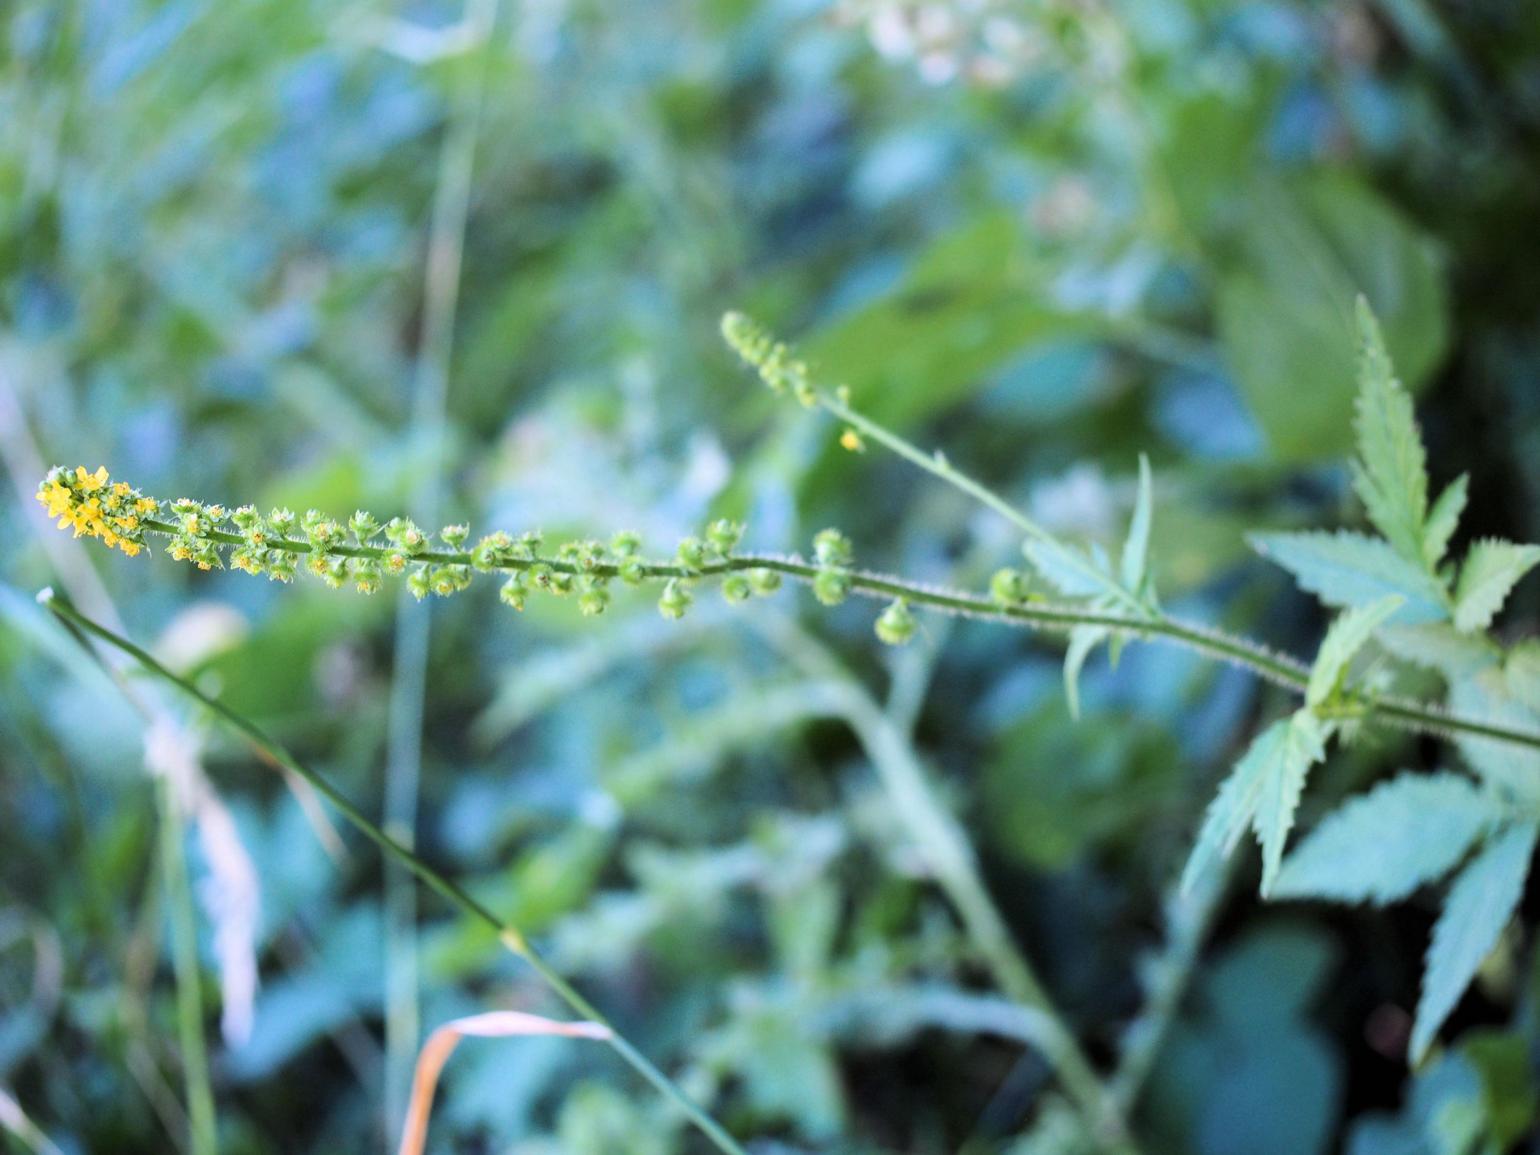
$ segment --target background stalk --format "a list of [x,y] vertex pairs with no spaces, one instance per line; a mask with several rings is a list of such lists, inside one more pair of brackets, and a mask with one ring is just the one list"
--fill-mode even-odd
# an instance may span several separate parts
[[732,1136],[672,1080],[615,1030],[613,1024],[536,953],[518,929],[507,924],[456,884],[433,869],[413,851],[392,838],[320,774],[305,766],[257,725],[171,671],[137,644],[97,623],[45,590],[38,600],[66,623],[112,646],[216,715],[274,762],[289,769],[316,789],[345,819],[390,857],[463,913],[492,929],[506,950],[527,962],[561,1000],[579,1015],[611,1030],[610,1046],[651,1085],[660,1091],[721,1151],[729,1155],[748,1155]]
[[[485,47],[496,19],[497,0],[468,0],[461,18],[469,36],[466,51],[481,58],[452,97],[434,197],[424,279],[424,316],[414,375],[411,431],[426,443],[420,477],[411,505],[413,514],[429,525],[437,521],[442,503],[443,450],[450,368],[477,137],[492,61]],[[391,836],[407,847],[415,845],[431,620],[428,607],[417,604],[404,587],[398,593],[392,671],[388,701],[387,754],[384,778],[384,826]],[[383,1103],[386,1136],[396,1135],[405,1119],[421,1029],[418,985],[416,892],[409,873],[388,861],[385,868],[386,1000],[386,1056]]]

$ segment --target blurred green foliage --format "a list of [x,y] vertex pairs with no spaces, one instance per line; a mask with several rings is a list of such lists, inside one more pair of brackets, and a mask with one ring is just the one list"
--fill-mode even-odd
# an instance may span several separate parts
[[[19,1],[0,9],[0,453],[18,499],[0,504],[0,1087],[62,1151],[179,1149],[184,1140],[169,937],[140,724],[117,690],[30,601],[35,588],[100,572],[129,629],[380,811],[394,604],[80,552],[40,536],[31,497],[37,463],[102,463],[155,493],[299,508],[405,510],[435,456],[410,416],[429,218],[454,92],[487,65],[448,401],[447,514],[476,527],[602,535],[628,525],[665,544],[716,516],[746,517],[752,549],[798,548],[826,523],[845,528],[863,562],[925,578],[977,581],[1015,554],[1003,528],[881,456],[840,454],[823,425],[771,407],[718,346],[717,317],[742,304],[789,333],[869,411],[987,478],[1053,527],[1113,543],[1131,500],[1138,451],[1158,466],[1163,591],[1179,608],[1305,652],[1320,632],[1313,606],[1245,552],[1243,530],[1337,522],[1348,507],[1353,294],[1367,293],[1421,408],[1437,477],[1472,471],[1469,534],[1540,539],[1540,146],[1540,19],[1528,1],[1108,0],[1083,4],[545,0],[503,5],[490,38],[467,44],[456,5]],[[1113,1056],[1169,931],[1161,912],[1211,787],[1269,696],[1245,677],[1145,646],[1087,669],[1079,725],[1064,712],[1055,651],[1010,632],[926,621],[911,652],[877,655],[866,616],[780,595],[804,631],[773,631],[715,604],[676,627],[625,595],[598,630],[561,604],[516,616],[477,590],[432,612],[419,849],[547,946],[553,960],[758,1151],[1076,1151],[1016,1009],[999,998],[907,840],[839,699],[852,681],[879,698],[973,835],[994,894],[1095,1056]],[[1522,941],[1508,939],[1456,1019],[1457,1043],[1415,1074],[1401,1060],[1429,913],[1261,909],[1246,886],[1227,905],[1134,1119],[1150,1151],[1429,1154],[1506,1150],[1534,1125],[1540,988]],[[330,855],[281,779],[195,716],[208,770],[261,885],[251,1029],[219,1034],[229,960],[217,843],[189,836],[222,1150],[323,1151],[381,1146],[385,927],[378,863],[360,843]],[[586,1154],[696,1150],[680,1123],[609,1057],[554,1040],[476,1040],[449,1064],[435,1117],[434,1150]],[[425,898],[421,918],[423,1023],[502,1005],[552,1010],[532,978]],[[1433,753],[1389,736],[1334,762],[1324,795]],[[837,688],[809,672],[833,654],[851,667]],[[1515,597],[1510,623],[1534,623],[1533,588]]]

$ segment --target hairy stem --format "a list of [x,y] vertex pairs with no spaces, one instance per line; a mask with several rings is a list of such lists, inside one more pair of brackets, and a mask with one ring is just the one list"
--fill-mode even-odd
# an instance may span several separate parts
[[[1309,684],[1309,667],[1294,658],[1277,653],[1249,639],[1165,615],[1149,618],[1093,610],[1074,604],[1039,601],[1006,604],[972,592],[922,584],[895,576],[853,569],[849,574],[851,593],[884,601],[897,599],[936,612],[1038,630],[1066,632],[1080,625],[1098,626],[1129,639],[1167,641],[1209,658],[1246,669],[1269,681],[1303,695]],[[1355,717],[1427,735],[1465,735],[1540,749],[1540,732],[1490,722],[1448,711],[1434,704],[1365,691],[1358,694],[1351,708]],[[765,554],[740,554],[693,568],[674,563],[643,563],[640,572],[645,579],[718,577],[730,573],[767,569],[812,586],[821,568],[794,557]],[[551,557],[501,562],[495,569],[514,572],[543,567],[555,572],[612,579],[620,577],[621,567],[609,561],[587,567]],[[412,562],[472,566],[469,552],[425,551],[413,556]],[[384,559],[390,550],[367,545],[337,546],[328,549],[333,556]],[[287,539],[268,540],[267,547],[306,555],[313,551],[309,542]],[[207,537],[218,544],[236,546],[245,544],[238,534],[212,530]],[[144,520],[145,531],[174,536],[177,527],[157,519]]]
[[729,1155],[748,1155],[739,1143],[676,1084],[622,1036],[596,1008],[543,960],[517,929],[504,922],[455,883],[445,877],[375,824],[328,780],[299,761],[257,725],[165,667],[140,646],[86,617],[45,589],[39,600],[64,621],[124,653],[156,677],[163,679],[212,712],[270,758],[311,784],[345,819],[397,863],[405,867],[458,910],[491,928],[508,951],[527,963],[574,1012],[611,1030],[610,1045],[632,1068],[669,1100],[721,1151]]

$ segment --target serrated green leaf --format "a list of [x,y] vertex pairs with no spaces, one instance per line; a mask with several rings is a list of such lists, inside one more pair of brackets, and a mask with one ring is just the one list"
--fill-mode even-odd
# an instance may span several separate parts
[[1425,775],[1404,774],[1349,801],[1324,819],[1284,861],[1272,897],[1314,897],[1382,905],[1405,898],[1417,888],[1445,876],[1503,813],[1497,801],[1463,777],[1448,773]]
[[1267,765],[1278,756],[1285,743],[1289,722],[1287,718],[1273,723],[1258,735],[1221,785],[1205,813],[1204,821],[1184,869],[1181,884],[1181,892],[1188,893],[1199,879],[1231,854],[1255,811]]
[[1069,545],[1052,540],[1030,540],[1022,546],[1023,555],[1040,575],[1061,593],[1073,597],[1094,597],[1120,594],[1120,587],[1110,573],[1089,555]]
[[1427,512],[1427,483],[1425,455],[1411,400],[1396,377],[1377,321],[1365,298],[1360,296],[1355,304],[1359,339],[1358,388],[1355,419],[1359,456],[1354,473],[1355,486],[1374,525],[1402,556],[1420,565],[1424,563],[1423,527]]
[[1515,544],[1497,539],[1482,539],[1473,544],[1462,567],[1455,598],[1454,622],[1457,628],[1466,633],[1487,628],[1515,585],[1540,561],[1540,546]]
[[[1216,864],[1229,856],[1249,824],[1253,826],[1264,847],[1264,887],[1272,882],[1303,783],[1311,765],[1324,756],[1325,731],[1313,714],[1304,709],[1265,728],[1255,739],[1223,783],[1206,812],[1204,822],[1182,875],[1181,889],[1185,893]],[[1267,867],[1268,854],[1277,854],[1271,868]],[[1258,813],[1265,807],[1267,815]]]
[[1254,533],[1247,540],[1264,556],[1291,572],[1300,586],[1318,597],[1326,605],[1347,608],[1367,605],[1393,594],[1406,600],[1390,620],[1400,623],[1439,621],[1448,617],[1444,589],[1431,574],[1399,555],[1385,540],[1350,532]]
[[1458,1002],[1485,958],[1492,950],[1520,900],[1536,840],[1537,826],[1531,823],[1512,826],[1493,837],[1479,855],[1458,875],[1435,925],[1427,956],[1421,994],[1411,1037],[1410,1056],[1413,1063],[1421,1061],[1438,1030]]
[[1332,623],[1323,641],[1312,669],[1307,689],[1306,702],[1308,706],[1318,706],[1330,697],[1349,664],[1376,629],[1404,604],[1404,599],[1398,595],[1389,595],[1370,604],[1352,609],[1342,614]]
[[1501,657],[1501,650],[1483,635],[1460,634],[1449,622],[1434,622],[1412,625],[1386,625],[1379,631],[1378,642],[1396,657],[1441,674],[1451,683],[1496,665]]
[[1107,637],[1109,631],[1104,628],[1095,626],[1079,626],[1071,631],[1063,669],[1064,685],[1070,713],[1077,720],[1080,714],[1080,705],[1078,693],[1078,678],[1084,663],[1096,646]]
[[1327,732],[1313,713],[1302,709],[1290,718],[1282,748],[1266,769],[1252,826],[1261,846],[1263,866],[1260,894],[1269,897],[1277,880],[1288,835],[1293,827],[1299,801],[1311,767],[1324,758]]
[[1468,497],[1468,474],[1462,474],[1447,485],[1429,512],[1423,533],[1423,558],[1430,570],[1436,568],[1443,559],[1447,551],[1448,545],[1466,506]]
[[1153,503],[1151,471],[1147,457],[1140,453],[1138,490],[1133,513],[1121,558],[1121,576],[1124,587],[1131,592],[1137,593],[1146,576]]

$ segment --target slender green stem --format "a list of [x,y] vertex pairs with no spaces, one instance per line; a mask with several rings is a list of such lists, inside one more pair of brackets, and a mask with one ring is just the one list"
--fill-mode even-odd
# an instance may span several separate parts
[[184,827],[175,787],[168,770],[162,772],[158,785],[160,809],[160,853],[172,933],[172,957],[176,980],[179,1035],[192,1155],[218,1155],[217,1124],[203,1030],[203,1015],[197,937],[185,856]]
[[[851,593],[880,600],[902,599],[911,605],[941,613],[1033,629],[1066,632],[1080,625],[1098,626],[1130,639],[1167,641],[1212,659],[1246,669],[1269,681],[1301,694],[1308,688],[1309,667],[1294,658],[1274,652],[1249,639],[1164,615],[1148,618],[1088,609],[1080,605],[1033,601],[1005,604],[976,593],[927,585],[894,576],[858,570],[849,572]],[[1438,705],[1364,691],[1355,699],[1354,717],[1425,734],[1471,736],[1540,750],[1540,732],[1485,721],[1448,711]],[[644,563],[639,573],[648,580],[709,577],[758,569],[769,569],[810,586],[821,572],[818,566],[793,557],[764,554],[741,554],[693,568],[673,563]],[[517,572],[544,566],[553,572],[613,579],[620,576],[620,566],[607,561],[587,567],[549,557],[505,561],[494,568]],[[467,552],[425,551],[412,557],[413,562],[470,566],[473,558]],[[327,553],[334,556],[384,559],[390,552],[378,546],[332,546]],[[304,554],[313,552],[309,542],[279,538],[266,542],[267,547]],[[207,537],[220,545],[245,545],[239,534],[212,530]],[[144,521],[146,531],[174,536],[177,527],[156,518]]]
[[510,926],[374,823],[328,780],[300,762],[257,725],[165,667],[141,647],[78,612],[46,590],[38,599],[60,618],[131,657],[147,671],[168,682],[223,720],[272,760],[311,784],[349,823],[456,908],[491,928],[508,951],[526,962],[574,1012],[611,1030],[610,1045],[631,1067],[672,1102],[720,1150],[728,1155],[747,1155],[741,1145],[677,1085],[617,1032],[609,1020],[546,963],[515,927]]
[[[1032,540],[1045,543],[1058,544],[1052,534],[1000,496],[967,474],[955,468],[942,452],[926,453],[910,442],[852,408],[842,400],[818,390],[815,395],[817,405],[914,464],[958,489],[1008,520]],[[1105,585],[1105,576],[1072,553],[1066,552],[1060,560],[1066,565],[1081,571],[1096,585]],[[1131,592],[1118,589],[1115,595],[1137,617],[1148,617],[1146,607]]]

